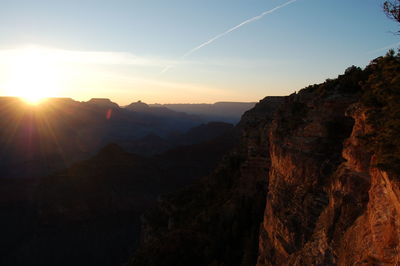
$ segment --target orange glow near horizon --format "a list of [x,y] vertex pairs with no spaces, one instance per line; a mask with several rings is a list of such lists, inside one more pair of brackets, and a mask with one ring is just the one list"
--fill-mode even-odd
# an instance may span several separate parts
[[28,97],[18,97],[26,103],[33,106],[36,106],[47,100],[49,98],[30,96]]
[[169,60],[147,57],[139,57],[133,54],[121,52],[65,50],[42,46],[31,45],[9,49],[0,49],[0,96],[7,96],[18,97],[30,104],[37,105],[46,98],[56,98],[60,97],[71,98],[78,101],[86,101],[92,98],[108,98],[122,106],[141,100],[147,103],[212,103],[220,101],[256,101],[265,96],[264,85],[250,83],[246,81],[245,87],[251,86],[257,89],[257,93],[243,95],[240,90],[242,86],[239,82],[234,86],[220,83],[216,85],[205,77],[201,82],[192,83],[191,75],[175,75],[173,70],[167,75],[160,75],[159,73]]

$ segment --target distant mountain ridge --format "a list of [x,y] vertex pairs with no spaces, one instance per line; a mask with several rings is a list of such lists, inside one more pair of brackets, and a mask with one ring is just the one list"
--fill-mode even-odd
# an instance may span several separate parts
[[255,106],[256,102],[217,102],[213,104],[151,104],[150,107],[165,107],[171,110],[179,112],[184,112],[188,114],[196,115],[200,117],[204,120],[208,122],[215,121],[220,121],[237,124],[242,116],[247,110],[249,110]]
[[50,98],[36,106],[32,106],[15,97],[0,97],[0,157],[0,178],[24,176],[40,176],[60,168],[68,166],[72,162],[86,158],[92,155],[102,147],[111,142],[122,143],[139,139],[150,134],[154,134],[160,137],[165,137],[177,133],[182,134],[191,128],[202,124],[201,120],[197,117],[168,110],[158,110],[151,112],[132,111],[119,106],[108,99],[94,98],[87,102],[81,102],[68,98]]
[[224,122],[215,122],[221,117],[219,113],[209,115],[210,122],[198,115],[172,110],[168,107],[148,105],[140,101],[123,108],[109,99],[95,98],[83,103],[69,98],[51,98],[37,106],[30,106],[18,98],[0,97],[0,206],[3,217],[0,222],[2,237],[0,244],[0,265],[118,265],[127,260],[130,252],[139,238],[140,215],[155,203],[161,194],[170,193],[209,174],[226,152],[238,143],[238,132],[232,124]]
[[139,100],[140,101],[134,102],[132,103],[127,106],[124,107],[124,109],[135,112],[140,113],[144,115],[152,115],[162,117],[185,119],[192,120],[198,122],[204,122],[204,120],[200,117],[196,115],[190,114],[188,114],[185,112],[171,110],[171,109],[163,106],[153,105],[149,105]]
[[111,101],[110,99],[106,98],[92,98],[92,99],[87,102],[87,103],[95,105],[100,107],[109,108],[114,108],[118,109],[119,107],[119,105]]

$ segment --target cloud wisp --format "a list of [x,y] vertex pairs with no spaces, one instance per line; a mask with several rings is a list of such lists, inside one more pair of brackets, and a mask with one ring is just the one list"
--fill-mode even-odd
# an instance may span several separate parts
[[49,48],[37,46],[30,46],[13,49],[8,49],[0,50],[0,64],[7,64],[22,60],[43,60],[50,61],[54,63],[88,64],[103,65],[124,65],[144,67],[159,67],[168,64],[172,64],[177,63],[174,61],[152,57],[140,57],[128,52],[100,51],[90,51],[68,50]]
[[[287,2],[272,9],[265,11],[259,15],[246,20],[235,26],[229,29],[224,32],[219,34],[205,42],[193,48],[184,54],[180,59],[184,59],[197,51],[202,48],[227,35],[232,32],[244,26],[253,22],[261,19],[265,16],[274,12],[277,10],[289,5],[299,0],[291,0]],[[173,64],[166,66],[161,72],[161,73],[165,73],[166,72],[170,69],[177,64]]]

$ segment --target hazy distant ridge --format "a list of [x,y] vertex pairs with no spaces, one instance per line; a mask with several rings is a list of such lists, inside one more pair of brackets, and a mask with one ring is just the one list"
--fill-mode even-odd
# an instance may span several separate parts
[[240,119],[244,112],[254,107],[256,103],[254,102],[217,102],[213,104],[152,104],[149,106],[156,107],[165,107],[171,110],[180,112],[184,112],[188,114],[198,115],[199,116],[206,121],[221,121],[233,123],[237,123]]

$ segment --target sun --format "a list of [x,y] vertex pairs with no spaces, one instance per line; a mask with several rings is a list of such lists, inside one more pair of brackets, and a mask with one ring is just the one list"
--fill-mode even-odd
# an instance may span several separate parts
[[20,97],[29,104],[38,104],[46,98],[53,97],[57,97],[59,92],[59,76],[57,63],[50,53],[44,49],[32,47],[17,50],[10,59],[8,81],[5,86],[6,89],[9,95]]

